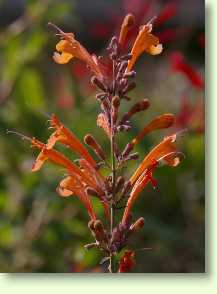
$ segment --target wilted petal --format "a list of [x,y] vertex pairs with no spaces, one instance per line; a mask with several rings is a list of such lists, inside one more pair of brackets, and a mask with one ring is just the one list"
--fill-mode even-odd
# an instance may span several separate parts
[[97,125],[102,128],[103,128],[103,129],[110,139],[111,137],[111,129],[108,121],[106,117],[103,113],[100,113],[97,118]]

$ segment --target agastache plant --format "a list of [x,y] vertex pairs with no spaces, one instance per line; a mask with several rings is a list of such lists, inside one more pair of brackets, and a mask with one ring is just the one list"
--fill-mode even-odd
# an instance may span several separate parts
[[[176,118],[171,114],[164,114],[157,117],[147,124],[140,133],[121,150],[118,143],[118,137],[120,133],[130,131],[132,127],[131,120],[135,114],[146,110],[150,105],[149,99],[144,99],[132,105],[126,113],[121,114],[121,104],[130,101],[129,92],[136,87],[135,79],[136,73],[133,68],[140,55],[144,52],[151,55],[159,55],[162,51],[162,47],[157,37],[152,34],[153,19],[141,27],[131,49],[128,48],[127,37],[135,22],[133,14],[127,14],[123,21],[120,32],[119,37],[113,36],[107,48],[107,53],[105,57],[98,57],[88,52],[75,38],[74,33],[65,33],[53,24],[50,24],[56,28],[61,39],[56,46],[56,51],[53,57],[55,62],[59,64],[65,64],[76,58],[85,63],[92,74],[91,81],[97,90],[96,99],[99,103],[100,109],[97,119],[97,124],[105,133],[110,143],[110,157],[91,134],[87,134],[84,138],[84,143],[96,154],[95,160],[88,150],[68,128],[53,114],[49,119],[50,126],[54,131],[45,144],[35,139],[26,138],[30,140],[33,147],[38,148],[40,152],[33,166],[32,171],[38,171],[47,160],[64,168],[67,175],[58,185],[57,192],[63,197],[76,196],[81,200],[90,218],[88,225],[94,239],[93,243],[85,245],[86,250],[96,247],[104,253],[104,262],[108,263],[108,272],[129,272],[135,265],[135,250],[125,250],[120,260],[119,265],[115,264],[117,254],[123,249],[127,247],[130,237],[142,228],[144,224],[144,217],[133,221],[132,209],[135,202],[145,187],[150,183],[155,189],[157,182],[153,175],[154,170],[162,163],[173,167],[178,165],[183,154],[177,151],[175,144],[177,133],[166,137],[146,155],[130,178],[126,179],[122,173],[123,169],[129,161],[138,160],[138,155],[134,150],[135,146],[148,134],[156,130],[168,128],[174,124]],[[54,148],[57,143],[65,145],[78,155],[79,159],[75,163]],[[104,210],[106,221],[99,220],[92,205],[92,197],[97,197],[100,201]],[[117,219],[116,210],[124,207],[122,219]]]

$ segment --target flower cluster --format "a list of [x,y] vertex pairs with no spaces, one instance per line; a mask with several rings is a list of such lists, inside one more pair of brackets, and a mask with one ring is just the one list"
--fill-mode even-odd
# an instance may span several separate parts
[[[119,37],[113,37],[107,47],[106,56],[102,58],[88,52],[75,38],[74,33],[65,33],[54,25],[61,39],[56,46],[56,51],[53,57],[56,63],[65,64],[76,58],[85,63],[92,74],[91,82],[98,90],[96,98],[100,106],[100,112],[97,118],[97,125],[103,129],[110,142],[111,148],[111,161],[106,153],[97,141],[90,133],[84,137],[84,143],[97,155],[93,157],[89,151],[67,127],[53,114],[49,121],[53,132],[45,144],[35,139],[31,139],[32,146],[38,148],[40,152],[33,166],[32,171],[38,171],[46,160],[65,168],[67,176],[58,184],[57,192],[63,197],[77,196],[83,203],[90,218],[88,226],[95,240],[93,243],[85,245],[86,250],[96,246],[106,254],[104,261],[108,261],[108,271],[113,272],[125,272],[132,269],[135,264],[134,257],[134,251],[126,251],[120,261],[119,270],[114,263],[114,256],[127,246],[130,237],[144,226],[144,221],[142,217],[133,221],[132,210],[133,204],[146,186],[150,183],[155,189],[157,182],[153,175],[154,170],[162,163],[173,167],[178,165],[183,154],[177,150],[175,143],[177,138],[177,134],[168,135],[146,155],[130,178],[126,179],[121,173],[123,168],[129,161],[138,159],[138,155],[133,148],[148,134],[157,130],[168,128],[174,125],[175,117],[171,114],[163,114],[151,120],[132,141],[127,143],[122,151],[118,144],[118,135],[122,132],[129,131],[132,127],[132,118],[136,113],[147,110],[150,105],[149,99],[144,99],[132,105],[127,112],[121,114],[121,103],[130,100],[129,92],[135,88],[136,84],[134,80],[135,76],[134,65],[142,53],[157,55],[162,52],[162,46],[156,36],[152,32],[154,19],[141,27],[131,49],[127,47],[127,35],[134,26],[135,20],[133,14],[127,14],[122,24]],[[54,148],[57,143],[64,145],[77,154],[79,158],[75,163]],[[92,206],[92,197],[98,197],[104,210],[107,221],[99,220]],[[118,220],[115,214],[120,205],[125,203],[122,219]],[[102,172],[101,166],[105,166]]]

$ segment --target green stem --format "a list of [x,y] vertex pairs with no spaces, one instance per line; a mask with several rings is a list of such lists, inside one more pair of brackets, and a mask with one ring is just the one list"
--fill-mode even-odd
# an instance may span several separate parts
[[[116,170],[115,153],[114,150],[115,139],[114,130],[114,124],[112,114],[111,112],[111,163],[112,183],[112,197],[110,205],[110,233],[112,238],[112,234],[114,226],[115,215],[114,211],[115,193],[116,174]],[[112,274],[114,271],[114,256],[112,252],[110,252],[110,260],[109,269]],[[113,95],[115,95],[115,65],[113,60]]]

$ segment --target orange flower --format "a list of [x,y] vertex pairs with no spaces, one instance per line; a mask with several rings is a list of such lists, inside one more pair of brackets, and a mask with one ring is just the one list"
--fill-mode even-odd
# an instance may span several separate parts
[[59,64],[65,64],[69,62],[72,58],[76,58],[84,62],[89,66],[91,70],[99,79],[103,78],[102,74],[99,68],[94,59],[88,52],[75,38],[74,34],[72,33],[66,33],[61,30],[56,26],[50,23],[52,25],[57,29],[62,39],[57,43],[56,48],[57,52],[54,53],[53,57],[55,62]]
[[163,114],[153,119],[150,123],[146,125],[142,131],[132,140],[131,144],[135,145],[139,143],[143,138],[146,135],[151,132],[155,130],[167,128],[171,127],[174,124],[175,120],[175,116],[172,114]]
[[48,160],[58,165],[62,166],[70,172],[68,173],[74,173],[81,177],[86,184],[94,187],[95,189],[95,183],[83,172],[79,169],[79,167],[69,160],[69,159],[59,152],[53,149],[48,149],[46,145],[37,140],[33,138],[32,141],[32,146],[35,147],[39,148],[41,151],[38,156],[34,164],[33,163],[32,171],[38,171],[42,166],[46,160]]
[[88,196],[85,191],[85,185],[75,173],[73,173],[60,182],[59,186],[57,189],[57,191],[61,196],[66,197],[70,196],[74,194],[79,197],[79,198],[83,204],[84,204],[91,219],[96,220],[96,217],[90,200]]
[[95,161],[84,146],[70,130],[63,125],[55,115],[52,115],[50,121],[51,127],[56,129],[56,130],[50,137],[46,145],[48,149],[52,149],[56,142],[59,142],[69,147],[78,154],[82,157],[86,159],[91,165],[95,167],[96,166],[96,162]]
[[131,271],[132,269],[135,265],[135,259],[134,261],[135,252],[130,250],[125,250],[124,255],[121,257],[119,265],[118,273],[125,273]]
[[157,186],[157,181],[153,178],[152,173],[153,175],[153,171],[157,166],[160,161],[166,162],[165,163],[170,166],[177,166],[180,162],[180,158],[182,153],[178,152],[174,143],[176,139],[176,134],[169,136],[164,138],[164,140],[149,152],[131,178],[130,181],[133,186],[133,188],[128,199],[126,207],[123,215],[122,222],[124,225],[127,221],[133,204],[138,197],[140,193],[150,181],[154,188]]
[[42,166],[46,160],[48,160],[67,169],[69,176],[62,181],[61,182],[58,191],[60,195],[65,197],[70,196],[73,194],[76,194],[84,204],[90,216],[94,218],[89,198],[85,190],[86,186],[95,189],[99,193],[99,197],[104,208],[107,216],[110,215],[108,203],[104,200],[104,187],[103,176],[98,173],[92,166],[89,162],[84,159],[80,159],[80,168],[59,152],[53,149],[48,149],[46,144],[44,144],[34,138],[31,140],[33,148],[34,146],[41,150],[34,164],[33,163],[32,171],[38,171]]
[[159,39],[151,33],[152,29],[152,25],[153,24],[149,23],[143,26],[142,26],[131,50],[132,57],[129,61],[128,63],[127,72],[131,70],[139,56],[144,52],[148,53],[152,55],[157,55],[161,53],[163,49],[161,44],[159,43]]
[[139,194],[150,181],[155,188],[157,184],[157,183],[155,179],[152,176],[153,169],[158,165],[158,162],[153,160],[153,163],[143,172],[134,185],[129,197],[127,203],[122,219],[122,224],[126,224],[132,207]]
[[[133,185],[135,182],[141,174],[145,171],[147,167],[151,166],[153,164],[153,160],[156,161],[164,160],[169,166],[177,166],[180,162],[180,154],[181,153],[177,152],[176,147],[174,143],[176,140],[177,135],[175,134],[164,138],[162,142],[159,143],[156,147],[152,149],[144,159],[142,163],[140,164],[138,168],[132,176],[130,180]],[[173,156],[176,155],[178,156]]]

